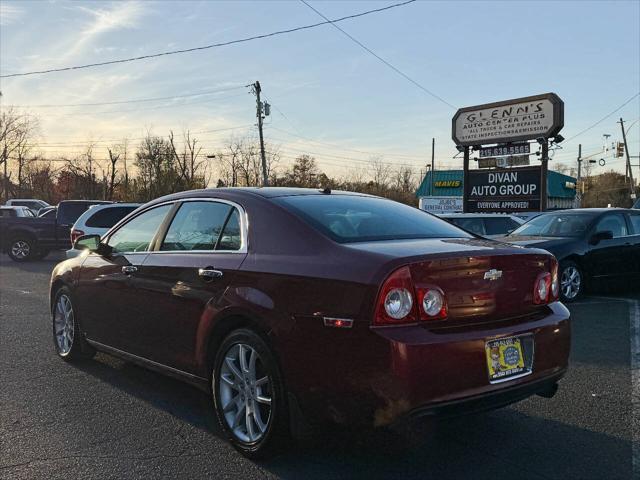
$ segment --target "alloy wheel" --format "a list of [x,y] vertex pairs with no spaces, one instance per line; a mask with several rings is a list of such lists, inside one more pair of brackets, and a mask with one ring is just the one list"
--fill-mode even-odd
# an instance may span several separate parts
[[240,441],[247,444],[257,443],[263,438],[268,428],[272,413],[272,380],[266,372],[265,367],[257,351],[247,344],[238,343],[231,346],[225,354],[223,363],[220,368],[218,383],[218,392],[225,422],[235,437]]
[[569,299],[573,299],[579,294],[581,287],[581,276],[579,270],[574,266],[568,266],[562,271],[561,280],[561,288],[563,296]]
[[14,257],[20,259],[24,259],[29,256],[31,247],[26,241],[22,240],[17,240],[12,244],[11,248],[11,252]]
[[74,320],[72,304],[68,296],[62,293],[57,299],[54,312],[54,333],[57,347],[60,355],[66,356],[71,350],[73,346],[74,334]]

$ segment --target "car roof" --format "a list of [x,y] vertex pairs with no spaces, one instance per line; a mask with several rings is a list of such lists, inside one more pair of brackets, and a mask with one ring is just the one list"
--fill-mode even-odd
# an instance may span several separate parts
[[207,198],[240,199],[243,197],[257,197],[267,199],[289,196],[308,196],[313,195],[324,196],[337,195],[379,198],[375,196],[362,193],[334,190],[330,190],[326,193],[321,189],[286,187],[224,187],[222,188],[217,188],[194,190],[179,192],[155,199],[149,204],[156,204],[164,202],[190,198]]

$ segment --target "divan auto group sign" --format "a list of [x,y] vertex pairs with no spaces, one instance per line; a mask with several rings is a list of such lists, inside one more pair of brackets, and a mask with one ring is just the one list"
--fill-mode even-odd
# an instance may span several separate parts
[[553,92],[544,94],[464,108],[458,110],[452,120],[452,137],[457,146],[473,146],[500,143],[508,143],[535,139],[552,137],[562,129],[564,122],[564,102]]
[[490,170],[469,170],[468,207],[468,212],[511,212],[536,210],[540,208],[540,191],[541,171],[540,167],[528,167],[524,168],[514,168]]

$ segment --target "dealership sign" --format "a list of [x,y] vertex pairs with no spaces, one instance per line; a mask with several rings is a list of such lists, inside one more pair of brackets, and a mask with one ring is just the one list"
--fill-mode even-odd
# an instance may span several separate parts
[[469,179],[469,184],[465,189],[468,196],[467,205],[468,212],[512,212],[536,210],[540,209],[541,179],[541,167],[526,167],[524,168],[516,168],[489,170],[472,170],[468,171]]
[[439,197],[421,197],[419,200],[419,209],[435,214],[462,212],[463,208],[463,199],[459,196],[443,196]]
[[545,94],[464,108],[458,110],[452,120],[452,137],[457,146],[473,146],[516,142],[553,137],[561,130],[564,124],[564,103],[556,94],[552,93]]

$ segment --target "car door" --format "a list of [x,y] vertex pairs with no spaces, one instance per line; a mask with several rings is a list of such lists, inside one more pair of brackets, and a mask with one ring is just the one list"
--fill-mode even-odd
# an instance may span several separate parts
[[195,372],[195,357],[200,328],[221,307],[218,303],[246,256],[246,221],[243,209],[239,205],[219,200],[204,199],[185,201],[181,203],[163,238],[149,254],[141,268],[135,275],[135,284],[145,305],[145,314],[139,318],[143,324],[137,333],[135,350],[139,355],[159,363],[190,373]]
[[628,256],[631,252],[631,245],[626,218],[622,212],[612,212],[604,215],[598,220],[587,237],[587,240],[598,232],[610,231],[613,235],[613,239],[608,239],[600,240],[596,245],[590,244],[590,249],[586,259],[590,275],[594,278],[605,278],[623,277],[632,273],[632,264],[629,260]]
[[104,241],[108,246],[109,254],[101,254],[94,252],[88,254],[81,268],[76,289],[77,302],[83,327],[88,339],[125,351],[131,351],[134,336],[137,332],[138,316],[144,314],[144,302],[133,284],[132,277],[141,266],[163,222],[173,208],[174,204],[166,204],[145,210],[111,233]]

